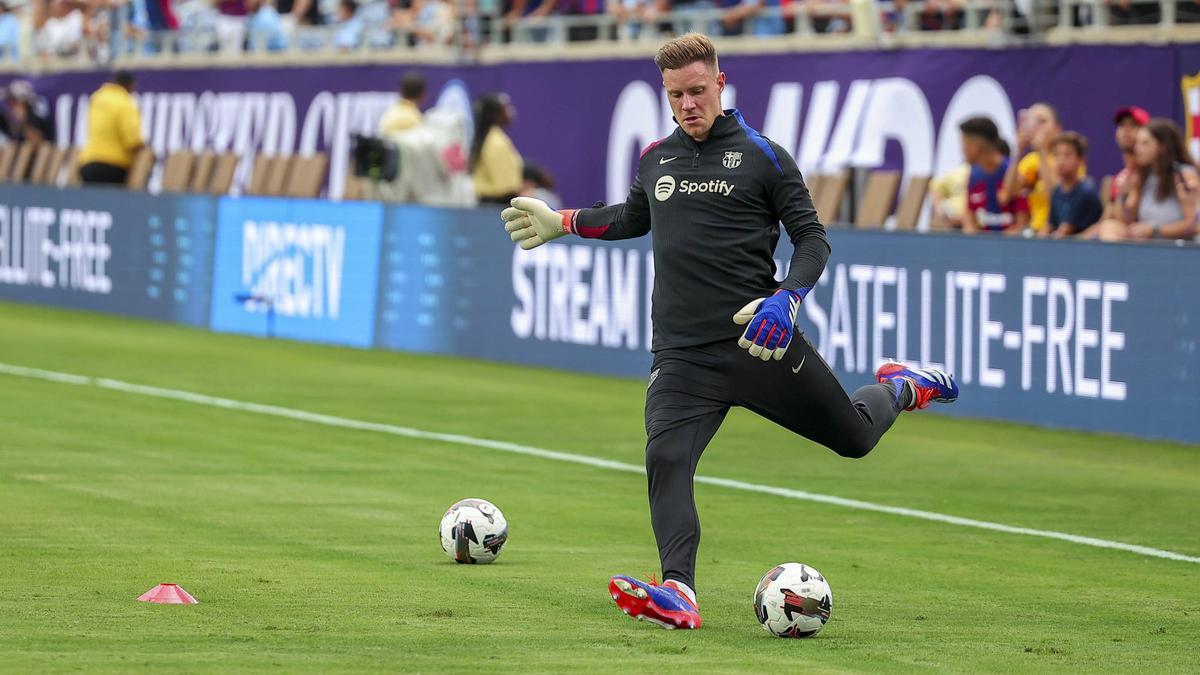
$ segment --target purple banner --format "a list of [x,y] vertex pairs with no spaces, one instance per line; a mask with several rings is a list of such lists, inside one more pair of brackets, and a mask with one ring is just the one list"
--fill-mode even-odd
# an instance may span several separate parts
[[[1112,140],[1112,112],[1121,105],[1140,105],[1155,115],[1185,121],[1181,78],[1200,69],[1200,48],[1169,46],[1074,46],[1012,49],[943,49],[729,56],[720,62],[730,81],[726,104],[741,108],[748,122],[791,151],[808,174],[852,167],[898,166],[908,175],[937,175],[961,162],[957,123],[974,114],[992,115],[1007,138],[1013,140],[1016,110],[1042,100],[1059,107],[1065,128],[1081,132],[1091,140],[1090,172],[1097,177],[1114,173],[1121,163]],[[380,115],[394,99],[396,86],[407,66],[390,65],[145,71],[138,75],[145,133],[158,154],[181,148],[273,154],[324,150],[332,153],[329,197],[341,197],[350,133],[373,131]],[[511,134],[523,155],[544,165],[555,175],[567,205],[623,199],[639,149],[673,129],[656,68],[648,57],[631,60],[519,63],[479,66],[419,66],[430,82],[430,101],[465,109],[470,99],[489,91],[508,91],[519,110]],[[55,109],[60,144],[79,142],[85,130],[86,95],[101,84],[103,73],[43,74],[32,81]]]

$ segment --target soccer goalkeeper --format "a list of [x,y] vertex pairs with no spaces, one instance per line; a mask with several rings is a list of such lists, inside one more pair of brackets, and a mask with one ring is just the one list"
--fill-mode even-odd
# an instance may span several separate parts
[[[502,215],[511,238],[527,250],[568,234],[614,241],[652,233],[656,276],[653,294],[653,360],[645,408],[647,437],[646,459],[652,525],[659,549],[664,581],[661,585],[622,575],[610,579],[609,592],[624,613],[670,628],[699,628],[702,622],[693,588],[700,529],[693,494],[693,478],[700,456],[732,406],[742,406],[847,458],[867,455],[901,412],[957,399],[958,389],[950,375],[888,362],[877,371],[877,383],[860,388],[849,398],[828,366],[794,326],[799,306],[820,277],[830,252],[827,239],[797,165],[786,151],[747,125],[737,110],[722,111],[720,101],[725,82],[713,44],[703,35],[688,34],[665,43],[655,56],[678,128],[643,151],[636,178],[623,205],[556,212],[537,199],[517,197]],[[773,256],[781,221],[795,248],[787,278],[776,286]]]

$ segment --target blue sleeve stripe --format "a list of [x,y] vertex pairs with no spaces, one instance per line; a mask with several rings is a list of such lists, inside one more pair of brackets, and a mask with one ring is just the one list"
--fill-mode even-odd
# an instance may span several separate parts
[[782,176],[784,171],[778,158],[774,150],[769,143],[759,132],[748,125],[744,120],[739,110],[734,110],[733,115],[743,130],[748,136],[771,161],[773,165]]

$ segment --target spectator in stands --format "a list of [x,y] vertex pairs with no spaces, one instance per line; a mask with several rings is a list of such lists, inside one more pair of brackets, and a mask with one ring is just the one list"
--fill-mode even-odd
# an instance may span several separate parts
[[1132,177],[1136,172],[1137,168],[1134,151],[1139,130],[1150,121],[1150,115],[1146,110],[1135,106],[1125,106],[1114,112],[1115,140],[1123,160],[1123,166],[1113,179],[1109,197],[1110,201],[1106,218],[1121,218],[1123,206],[1132,182]]
[[852,26],[852,18],[849,14],[839,13],[831,8],[822,7],[825,5],[843,5],[842,0],[798,0],[787,7],[787,10],[794,14],[801,13],[808,15],[814,31],[818,33],[848,33]]
[[0,61],[8,60],[15,61],[20,60],[20,20],[5,2],[0,1]]
[[382,117],[379,124],[379,136],[388,135],[405,131],[421,124],[422,120],[421,106],[426,90],[426,80],[419,72],[409,72],[404,75],[400,84],[400,99],[387,110]]
[[422,45],[445,46],[453,44],[458,32],[457,12],[451,0],[414,0],[410,8],[393,13],[391,20],[392,28],[404,31],[410,34],[414,44]]
[[1051,197],[1049,221],[1049,233],[1058,238],[1084,232],[1100,220],[1103,214],[1103,208],[1097,189],[1090,179],[1080,179],[1080,168],[1085,165],[1088,140],[1076,132],[1065,132],[1057,137],[1052,146],[1057,182]]
[[352,51],[360,46],[364,28],[363,23],[357,15],[358,4],[353,0],[340,0],[338,5],[337,18],[334,30],[333,43],[336,48],[341,51]]
[[523,169],[523,180],[520,195],[533,197],[542,200],[555,210],[562,208],[562,199],[554,190],[555,182],[552,176],[541,166],[533,162],[525,162]]
[[1121,217],[1104,221],[1094,228],[1094,236],[1106,241],[1142,241],[1154,239],[1179,239],[1192,238],[1196,233],[1197,197],[1200,193],[1200,176],[1193,161],[1189,156],[1178,128],[1171,120],[1159,118],[1150,121],[1138,131],[1134,151],[1136,170],[1133,174]]
[[86,22],[81,4],[70,0],[50,0],[48,5],[38,6],[34,22],[36,31],[35,44],[39,53],[48,56],[68,57],[79,54],[84,44]]
[[281,51],[287,48],[288,41],[284,23],[280,13],[276,8],[273,0],[247,0],[246,6],[250,13],[247,25],[248,43],[248,48],[253,51],[264,49],[271,51]]
[[247,29],[249,11],[246,0],[217,0],[216,5],[219,14],[215,25],[219,50],[224,53],[240,53],[244,48]]
[[141,119],[137,104],[132,94],[135,86],[134,76],[129,71],[118,71],[111,80],[92,94],[89,104],[87,141],[79,155],[81,180],[86,184],[124,184],[136,154],[144,145],[141,133]]
[[639,36],[645,25],[652,25],[657,18],[657,10],[655,2],[651,0],[609,0],[606,4],[606,10],[613,18],[618,30],[618,38],[623,39],[635,39]]
[[964,233],[973,234],[981,231],[1002,232],[1019,232],[1023,227],[1028,216],[1023,201],[1019,199],[1005,200],[1002,189],[1005,176],[1011,163],[1007,155],[1003,153],[997,125],[988,117],[974,117],[966,120],[960,125],[964,158],[972,166],[967,183],[967,205],[962,218]]
[[720,28],[717,22],[706,16],[717,7],[717,0],[655,0],[656,12],[663,15],[670,14],[669,19],[663,27],[666,31],[677,35],[681,35],[689,32],[699,32],[711,35],[720,35]]
[[13,143],[29,142],[37,144],[43,141],[55,141],[54,126],[48,103],[44,98],[37,96],[33,86],[28,80],[13,80],[1,94],[5,109],[0,116],[0,132]]
[[785,34],[788,29],[786,20],[780,11],[781,7],[781,0],[734,0],[734,4],[725,9],[721,19],[724,35],[740,35],[771,36]]
[[[503,29],[500,36],[500,42],[508,42],[512,40],[512,29],[523,19],[528,18],[539,19],[549,16],[555,8],[556,0],[503,0]],[[542,28],[530,30],[530,36],[536,41],[544,41],[546,34],[546,30]]]
[[275,7],[279,14],[286,36],[290,38],[297,26],[311,26],[325,24],[325,19],[321,12],[319,0],[275,0]]
[[[1050,194],[1056,182],[1053,159],[1050,155],[1052,143],[1062,131],[1058,110],[1046,103],[1037,103],[1018,114],[1017,153],[1021,158],[1019,162],[1010,166],[1005,182],[1005,195],[1024,199],[1028,202],[1030,226],[1038,233],[1044,233],[1048,228]],[[1086,167],[1081,167],[1082,175],[1086,175]]]
[[[569,16],[589,16],[594,17],[605,14],[605,0],[555,0],[554,4],[558,14]],[[594,23],[590,25],[567,25],[567,41],[595,41],[599,36],[599,26]]]
[[921,31],[957,30],[962,28],[964,23],[963,4],[962,0],[929,0],[924,5],[918,19],[918,26]]
[[476,193],[480,201],[507,204],[521,190],[523,161],[515,146],[503,129],[511,124],[515,116],[515,110],[507,94],[493,93],[480,97],[475,104],[475,127],[469,162]]

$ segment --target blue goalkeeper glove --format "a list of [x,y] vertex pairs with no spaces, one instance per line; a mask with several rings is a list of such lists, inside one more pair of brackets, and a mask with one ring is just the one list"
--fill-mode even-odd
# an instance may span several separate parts
[[734,315],[733,322],[739,325],[748,325],[739,342],[739,346],[748,349],[750,354],[765,361],[782,359],[790,344],[794,334],[794,324],[803,295],[799,292],[780,289],[769,297],[757,299],[749,303]]

